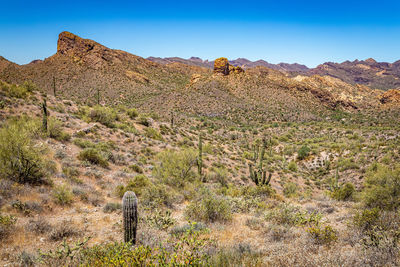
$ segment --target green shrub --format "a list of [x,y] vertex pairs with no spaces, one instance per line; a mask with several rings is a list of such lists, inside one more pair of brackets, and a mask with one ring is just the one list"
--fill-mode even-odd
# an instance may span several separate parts
[[274,222],[278,224],[283,224],[291,226],[300,225],[315,224],[319,224],[322,217],[321,214],[315,212],[309,213],[303,211],[298,207],[294,206],[290,204],[282,204],[270,211],[266,215],[266,219]]
[[104,206],[103,211],[106,213],[111,213],[116,211],[120,211],[122,210],[122,206],[121,203],[117,202],[119,203],[108,203]]
[[141,203],[146,206],[153,208],[157,208],[161,206],[165,206],[171,208],[173,207],[173,205],[177,198],[176,195],[172,189],[163,184],[152,184],[149,186],[145,187],[142,191]]
[[159,229],[161,230],[165,230],[174,225],[176,221],[175,220],[172,216],[170,210],[163,210],[156,208],[150,213],[150,214],[145,217],[146,224]]
[[73,197],[72,193],[70,189],[64,185],[62,185],[54,188],[53,195],[54,199],[57,204],[64,205],[68,205],[72,203]]
[[108,127],[113,128],[115,127],[115,122],[118,118],[116,111],[113,108],[100,106],[95,106],[94,108],[90,110],[89,117],[92,121],[98,122]]
[[304,146],[301,147],[298,152],[297,158],[300,160],[302,160],[306,158],[309,154],[311,150],[310,149],[310,148],[304,145]]
[[69,141],[71,137],[68,133],[64,132],[62,128],[62,122],[53,117],[50,117],[48,121],[48,133],[49,137],[59,141]]
[[89,140],[84,139],[80,138],[75,138],[73,141],[73,143],[81,148],[85,149],[86,148],[94,148],[95,146],[95,144]]
[[79,153],[78,158],[79,159],[83,161],[87,161],[93,164],[99,165],[105,168],[109,167],[108,166],[108,162],[101,154],[97,149],[93,148],[87,148],[85,149]]
[[126,111],[128,115],[131,119],[135,119],[139,114],[137,110],[135,108],[131,108]]
[[164,139],[160,132],[159,133],[156,129],[149,127],[145,129],[145,136],[152,139],[156,140],[163,141]]
[[213,172],[211,173],[210,178],[211,179],[216,182],[218,182],[221,186],[226,187],[228,184],[228,179],[227,181],[228,174],[228,170],[227,172],[226,168],[221,168],[222,167],[218,168],[213,168]]
[[133,164],[127,167],[129,168],[129,169],[133,171],[141,174],[143,173],[143,169],[138,165],[137,164]]
[[264,198],[270,197],[275,194],[275,191],[269,186],[243,186],[245,187],[241,187],[240,194],[241,195],[246,198],[253,198],[257,197]]
[[297,165],[295,161],[291,161],[288,165],[288,168],[290,171],[297,172]]
[[0,177],[20,183],[40,184],[47,183],[48,169],[49,163],[45,160],[43,156],[45,149],[43,146],[36,145],[32,138],[39,133],[40,125],[35,121],[28,118],[22,118],[20,119],[12,119],[6,122],[0,130]]
[[377,207],[372,209],[365,209],[357,212],[353,218],[353,225],[357,228],[363,231],[368,231],[372,229],[378,222],[380,218],[380,211]]
[[117,196],[122,197],[126,191],[134,191],[137,196],[141,196],[143,189],[151,185],[151,183],[149,179],[144,175],[141,174],[136,176],[133,179],[128,182],[126,186],[121,185],[117,186],[116,190]]
[[392,168],[385,165],[379,164],[373,164],[367,173],[365,181],[365,186],[362,192],[362,200],[366,206],[372,208],[377,207],[384,210],[392,210],[397,209],[400,205],[400,166],[398,165]]
[[175,186],[182,187],[186,181],[192,181],[196,177],[196,173],[192,171],[192,167],[196,164],[197,160],[197,151],[190,149],[185,149],[178,151],[168,149],[161,152],[157,155],[157,159],[159,162],[155,167],[153,172],[155,177],[159,178],[159,179],[167,184]]
[[10,235],[14,229],[14,226],[16,222],[16,218],[10,215],[2,215],[0,212],[0,241],[2,241]]
[[355,163],[353,159],[341,159],[338,164],[339,164],[340,171],[343,171],[351,169],[358,169],[360,168],[357,163]]
[[351,183],[345,183],[345,184],[336,189],[331,193],[331,197],[337,200],[343,201],[352,200],[355,189],[354,185]]
[[197,220],[205,222],[210,222],[221,221],[223,222],[232,220],[232,214],[230,205],[228,201],[224,198],[216,195],[207,189],[203,188],[196,199],[186,207],[185,215],[188,219]]
[[291,197],[296,196],[298,189],[298,188],[297,184],[296,184],[292,182],[288,182],[290,183],[286,183],[284,186],[283,192],[286,197]]
[[0,81],[0,90],[6,95],[10,97],[22,98],[26,98],[29,94],[30,93],[37,89],[36,85],[29,81],[24,82],[22,85],[9,84],[4,82]]
[[323,227],[319,225],[315,225],[307,229],[307,231],[317,244],[322,245],[329,245],[337,241],[338,237],[337,235],[337,231],[332,228],[331,226],[327,226]]
[[65,176],[68,179],[74,182],[79,183],[83,183],[81,182],[83,181],[78,178],[80,174],[79,169],[73,166],[63,166],[62,168],[62,172]]
[[147,127],[151,126],[150,125],[150,121],[148,117],[141,115],[140,117],[139,115],[138,122],[138,123],[143,125]]

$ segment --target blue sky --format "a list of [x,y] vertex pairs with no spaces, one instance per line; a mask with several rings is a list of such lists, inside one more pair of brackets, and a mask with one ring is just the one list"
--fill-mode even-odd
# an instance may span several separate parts
[[58,34],[65,30],[99,42],[109,47],[124,50],[143,57],[154,56],[164,57],[177,56],[185,58],[195,56],[211,60],[223,56],[233,59],[244,57],[252,60],[263,59],[272,63],[286,62],[290,63],[297,62],[313,67],[327,61],[341,62],[347,60],[364,59],[372,57],[379,61],[393,62],[400,59],[400,1],[344,1],[340,0],[332,1],[290,1],[286,0],[264,1],[245,0],[207,1],[116,1],[44,1],[0,0],[1,11],[0,22],[0,55],[19,64],[25,64],[35,59],[42,59],[55,53]]

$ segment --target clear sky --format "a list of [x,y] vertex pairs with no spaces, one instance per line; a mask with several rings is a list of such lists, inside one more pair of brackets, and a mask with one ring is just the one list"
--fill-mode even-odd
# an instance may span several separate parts
[[143,57],[153,56],[164,57],[176,56],[186,58],[194,56],[212,60],[221,56],[233,59],[244,57],[252,60],[263,59],[272,63],[286,62],[291,63],[297,62],[312,67],[327,61],[341,62],[347,60],[374,58],[378,61],[394,62],[400,59],[400,1],[391,0],[369,1],[336,0],[302,1],[277,0],[271,1],[242,0],[164,1],[153,0],[131,1],[91,1],[87,0],[75,1],[46,1],[0,0],[0,55],[16,63],[25,64],[35,59],[42,59],[55,53],[58,34],[66,30],[86,38],[92,39],[109,47],[124,50]]

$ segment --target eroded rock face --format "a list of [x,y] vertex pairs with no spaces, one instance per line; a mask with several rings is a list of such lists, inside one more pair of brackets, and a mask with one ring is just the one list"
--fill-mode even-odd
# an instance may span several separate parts
[[59,34],[57,46],[57,54],[64,55],[72,58],[74,62],[82,63],[86,63],[90,66],[96,68],[100,67],[104,62],[112,62],[118,60],[116,53],[112,50],[92,40],[88,39],[84,39],[80,37],[69,32],[63,32]]
[[229,63],[227,58],[222,57],[217,59],[216,59],[214,63],[214,73],[219,73],[224,75],[228,75],[229,73]]
[[400,104],[400,90],[398,89],[391,89],[384,93],[380,99],[380,102],[383,104],[391,103]]
[[94,41],[88,39],[84,39],[80,37],[69,32],[63,32],[59,34],[59,37],[57,45],[57,53],[67,55],[73,56],[77,56],[82,55],[94,49],[96,45],[100,46],[102,45],[98,44]]

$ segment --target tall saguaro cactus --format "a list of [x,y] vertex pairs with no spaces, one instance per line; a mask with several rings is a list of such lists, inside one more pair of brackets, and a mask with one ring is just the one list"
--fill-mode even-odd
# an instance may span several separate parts
[[54,75],[53,77],[53,89],[54,97],[56,97],[56,79]]
[[122,206],[123,210],[123,217],[124,237],[124,241],[126,242],[130,242],[131,244],[135,244],[136,242],[136,236],[138,219],[137,204],[138,206],[137,198],[134,192],[130,191],[126,191],[124,195],[122,200],[123,204]]
[[47,106],[46,100],[45,98],[42,104],[43,116],[42,128],[43,126],[43,131],[47,133],[47,119],[48,115]]
[[203,162],[202,157],[202,135],[200,131],[199,135],[198,148],[198,173],[201,177],[202,173]]
[[[270,182],[272,175],[270,172],[267,179],[266,172],[267,171],[263,169],[263,160],[265,152],[266,143],[266,139],[264,137],[261,149],[255,145],[254,148],[254,152],[253,163],[249,163],[249,167],[250,177],[253,182],[258,186],[259,185],[268,185]],[[259,160],[258,165],[255,170],[253,166],[257,164],[257,159]]]

